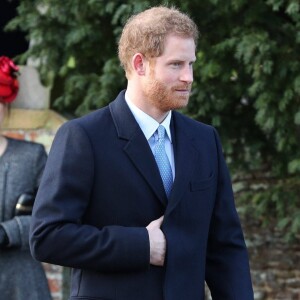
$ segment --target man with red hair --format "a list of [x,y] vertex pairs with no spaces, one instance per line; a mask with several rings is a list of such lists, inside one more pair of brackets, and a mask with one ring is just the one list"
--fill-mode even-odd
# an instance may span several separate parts
[[231,184],[217,132],[214,128],[189,118],[176,111],[188,104],[193,78],[193,64],[196,60],[197,26],[188,16],[173,8],[153,7],[129,19],[123,30],[119,43],[119,57],[127,78],[127,90],[121,92],[110,105],[81,118],[69,121],[61,127],[55,138],[34,208],[31,232],[31,253],[39,260],[72,267],[71,299],[144,300],[204,300],[204,282],[207,282],[214,300],[253,300],[253,294],[247,252],[239,219],[235,208]]

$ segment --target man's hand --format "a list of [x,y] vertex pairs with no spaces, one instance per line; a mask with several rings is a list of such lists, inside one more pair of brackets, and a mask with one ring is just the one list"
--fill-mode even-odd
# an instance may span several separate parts
[[165,257],[166,251],[166,240],[164,235],[160,228],[163,221],[164,216],[161,217],[151,222],[146,228],[148,230],[150,245],[150,264],[157,266],[163,266],[164,264]]

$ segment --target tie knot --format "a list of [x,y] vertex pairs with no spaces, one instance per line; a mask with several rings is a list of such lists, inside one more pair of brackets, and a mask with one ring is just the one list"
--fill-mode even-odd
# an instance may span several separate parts
[[165,127],[161,125],[160,124],[157,130],[158,132],[158,136],[159,140],[160,140],[164,139],[165,135]]

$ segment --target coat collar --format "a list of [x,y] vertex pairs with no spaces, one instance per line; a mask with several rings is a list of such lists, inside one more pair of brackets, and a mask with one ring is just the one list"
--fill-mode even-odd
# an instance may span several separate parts
[[173,111],[171,126],[171,130],[173,138],[174,155],[175,163],[175,178],[173,188],[170,195],[169,204],[167,208],[167,212],[171,212],[176,206],[182,198],[185,191],[189,188],[189,184],[195,167],[195,163],[199,154],[196,147],[194,143],[194,138],[192,134],[192,128],[185,122],[184,118],[180,113]]
[[165,206],[167,202],[167,197],[165,193],[163,185],[154,157],[147,141],[143,133],[130,110],[125,100],[125,93],[123,90],[109,106],[110,110],[117,132],[119,138],[127,141],[123,149],[136,168],[148,183],[156,195]]
[[159,172],[158,168],[147,140],[131,112],[125,100],[125,91],[122,91],[115,100],[109,106],[110,110],[117,132],[119,138],[128,141],[125,145],[124,150],[132,162],[151,187],[157,196],[164,205],[168,202],[167,211],[171,211],[179,202],[188,186],[196,160],[197,151],[193,143],[193,138],[191,137],[189,128],[184,121],[182,115],[174,111],[171,123],[171,131],[172,135],[175,159],[175,167],[176,173],[173,188],[169,199],[167,199]]

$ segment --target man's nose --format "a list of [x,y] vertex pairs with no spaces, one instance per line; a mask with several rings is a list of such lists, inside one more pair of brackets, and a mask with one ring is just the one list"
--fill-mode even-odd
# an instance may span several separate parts
[[182,69],[182,71],[180,75],[180,80],[188,83],[192,83],[193,81],[193,71],[192,66],[189,65],[187,66],[186,67]]

